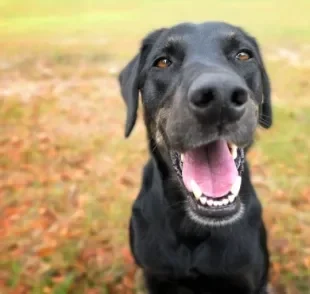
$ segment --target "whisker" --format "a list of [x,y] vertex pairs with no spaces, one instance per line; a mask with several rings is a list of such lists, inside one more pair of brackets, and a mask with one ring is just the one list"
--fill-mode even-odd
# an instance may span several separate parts
[[153,152],[157,149],[157,145],[155,144],[152,149],[152,153]]
[[259,120],[260,123],[269,124],[269,121],[268,120],[261,117]]
[[268,115],[263,113],[260,113],[261,116],[264,116],[270,118],[272,117]]

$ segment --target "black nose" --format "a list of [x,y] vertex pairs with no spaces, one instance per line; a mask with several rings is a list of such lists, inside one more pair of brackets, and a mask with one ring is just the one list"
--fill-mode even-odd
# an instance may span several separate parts
[[242,80],[237,77],[233,77],[227,74],[204,74],[195,80],[190,87],[188,96],[190,107],[195,114],[196,115],[202,117],[220,115],[223,121],[234,121],[239,119],[245,112],[245,105],[248,99],[248,92],[245,86],[243,85]]

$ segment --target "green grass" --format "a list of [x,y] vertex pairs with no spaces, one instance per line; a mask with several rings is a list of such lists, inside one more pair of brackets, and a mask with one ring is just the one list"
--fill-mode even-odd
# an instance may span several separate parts
[[[294,1],[294,6],[290,0],[279,1],[275,0],[233,0],[208,1],[198,0],[194,2],[190,1],[164,0],[158,1],[146,0],[148,1],[136,0],[132,2],[122,1],[103,1],[99,0],[89,1],[70,1],[33,0],[22,3],[16,0],[4,1],[0,4],[0,36],[5,40],[30,45],[33,43],[45,47],[50,44],[56,47],[62,47],[71,46],[70,41],[83,43],[83,39],[87,39],[87,42],[101,47],[103,43],[108,42],[104,46],[110,47],[114,54],[124,56],[123,48],[131,44],[132,40],[142,36],[148,31],[157,27],[170,25],[184,21],[224,20],[243,26],[262,40],[274,44],[283,41],[288,41],[293,44],[310,41],[310,29],[308,23],[308,12],[310,8],[310,2],[302,0]],[[61,45],[66,38],[69,39]]]
[[135,52],[142,36],[150,30],[182,21],[222,20],[240,25],[255,35],[262,45],[273,88],[274,122],[272,129],[259,131],[257,144],[250,154],[254,182],[264,205],[264,216],[268,229],[272,264],[271,281],[280,293],[309,293],[310,278],[310,197],[310,160],[309,156],[310,110],[310,54],[309,0],[288,1],[264,0],[178,1],[174,0],[146,1],[65,0],[31,0],[22,2],[17,0],[0,0],[0,91],[1,95],[0,114],[1,131],[0,144],[0,209],[5,217],[0,217],[0,293],[75,293],[79,294],[116,293],[142,293],[139,276],[128,253],[128,241],[127,230],[131,204],[138,190],[143,164],[147,156],[147,145],[141,116],[130,140],[124,141],[123,136],[125,108],[118,89],[116,74]]

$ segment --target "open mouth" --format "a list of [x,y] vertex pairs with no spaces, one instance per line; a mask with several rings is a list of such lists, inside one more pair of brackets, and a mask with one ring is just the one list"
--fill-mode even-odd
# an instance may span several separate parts
[[241,209],[241,203],[239,197],[239,193],[242,179],[241,177],[244,165],[244,150],[231,143],[224,140],[218,140],[188,151],[183,154],[176,152],[171,152],[172,163],[180,181],[186,189],[189,200],[191,210],[200,216],[204,217],[219,218],[228,218],[234,216]]

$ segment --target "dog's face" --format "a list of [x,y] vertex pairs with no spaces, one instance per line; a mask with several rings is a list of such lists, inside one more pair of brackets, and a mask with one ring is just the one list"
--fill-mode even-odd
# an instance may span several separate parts
[[144,39],[139,53],[120,74],[121,91],[127,105],[126,137],[130,134],[136,119],[139,91],[141,92],[145,121],[150,138],[172,170],[185,197],[186,209],[192,219],[200,223],[213,225],[229,223],[241,217],[244,209],[244,202],[239,194],[241,184],[244,159],[244,148],[251,144],[258,123],[267,128],[271,126],[270,85],[256,41],[239,28],[223,23],[210,22],[201,24],[181,24],[171,28],[158,30],[152,33]]

